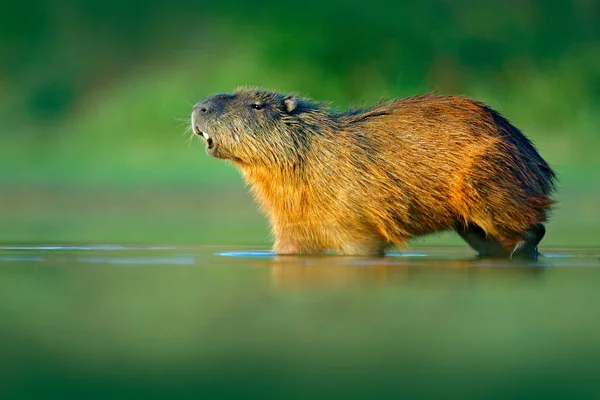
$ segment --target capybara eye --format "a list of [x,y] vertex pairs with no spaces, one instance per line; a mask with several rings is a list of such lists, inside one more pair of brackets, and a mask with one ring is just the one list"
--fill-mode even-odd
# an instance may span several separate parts
[[254,110],[259,110],[263,108],[264,108],[264,104],[258,103],[253,103],[252,105],[251,103],[251,108],[256,109]]

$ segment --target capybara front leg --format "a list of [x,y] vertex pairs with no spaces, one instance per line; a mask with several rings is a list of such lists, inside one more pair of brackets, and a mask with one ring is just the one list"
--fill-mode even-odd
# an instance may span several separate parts
[[273,248],[273,252],[280,255],[298,254],[317,254],[322,253],[324,249],[319,244],[314,241],[292,232],[293,233],[289,233],[276,235],[275,242]]

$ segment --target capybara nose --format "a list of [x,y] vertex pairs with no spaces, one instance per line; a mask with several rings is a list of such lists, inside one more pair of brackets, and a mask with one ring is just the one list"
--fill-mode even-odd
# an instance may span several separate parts
[[213,100],[209,98],[209,99],[204,100],[194,105],[194,111],[199,114],[206,114],[212,111],[214,111],[215,106]]
[[219,94],[208,98],[196,104],[193,109],[196,114],[203,115],[207,115],[211,114],[218,115],[222,113],[226,103],[234,97],[232,95],[224,94]]

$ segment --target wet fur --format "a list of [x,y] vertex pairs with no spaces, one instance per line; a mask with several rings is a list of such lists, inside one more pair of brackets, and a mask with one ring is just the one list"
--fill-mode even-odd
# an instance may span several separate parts
[[[503,254],[509,254],[526,236],[529,229],[546,221],[552,202],[550,195],[554,188],[555,174],[525,136],[498,113],[480,102],[457,96],[424,95],[391,101],[369,108],[337,113],[322,104],[265,90],[242,88],[223,100],[223,108],[218,117],[202,121],[214,137],[217,147],[212,155],[233,161],[241,170],[261,208],[270,219],[275,240],[274,251],[280,254],[318,253],[330,248],[347,255],[381,255],[390,245],[401,246],[409,239],[432,232],[453,229],[463,233],[474,229],[497,242]],[[252,103],[261,104],[260,111],[247,106]]]

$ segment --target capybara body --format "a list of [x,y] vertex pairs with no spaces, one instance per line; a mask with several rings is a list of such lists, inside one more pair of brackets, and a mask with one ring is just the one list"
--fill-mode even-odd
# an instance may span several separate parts
[[389,246],[402,246],[409,238],[453,228],[482,256],[536,258],[538,244],[545,232],[544,225],[552,202],[550,195],[554,188],[554,173],[527,138],[504,118],[485,104],[458,96],[423,95],[380,103],[370,108],[336,112],[324,105],[310,100],[260,89],[242,88],[231,94],[215,95],[195,105],[192,114],[192,129],[207,140],[209,155],[232,161],[241,171],[262,209],[270,219],[275,240],[274,251],[279,254],[312,254],[331,249],[345,255],[382,255]]

